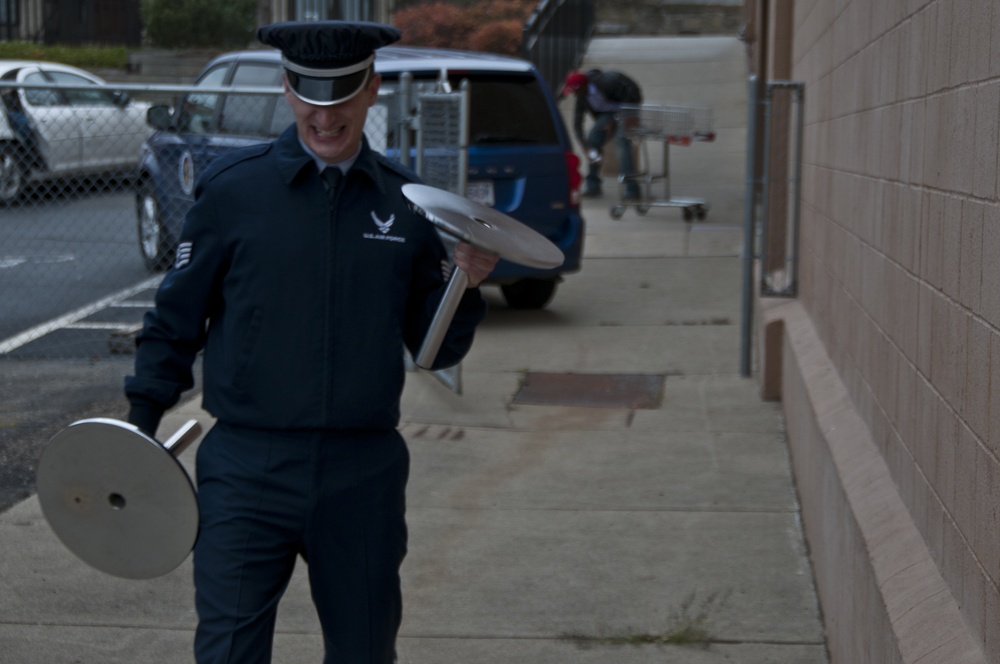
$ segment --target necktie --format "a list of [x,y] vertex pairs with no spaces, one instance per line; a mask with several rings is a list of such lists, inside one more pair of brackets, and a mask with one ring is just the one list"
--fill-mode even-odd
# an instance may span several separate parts
[[329,202],[332,205],[343,177],[342,171],[336,167],[326,167],[321,173],[327,187],[327,194]]

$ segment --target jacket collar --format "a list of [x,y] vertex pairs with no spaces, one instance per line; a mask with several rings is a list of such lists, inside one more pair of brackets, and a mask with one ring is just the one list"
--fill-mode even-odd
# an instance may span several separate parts
[[[298,179],[309,177],[308,173],[319,174],[315,168],[306,168],[315,163],[313,159],[302,147],[298,138],[296,125],[292,124],[274,142],[276,153],[278,171],[284,182],[290,186]],[[377,164],[376,154],[370,147],[366,137],[362,137],[362,149],[349,173],[360,172],[366,174],[382,194],[386,193],[386,185],[380,169]]]

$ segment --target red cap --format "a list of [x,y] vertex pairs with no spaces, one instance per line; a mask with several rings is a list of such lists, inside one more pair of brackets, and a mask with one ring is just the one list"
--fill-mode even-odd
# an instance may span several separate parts
[[561,92],[560,95],[565,96],[569,94],[575,93],[586,86],[588,82],[587,76],[583,73],[579,71],[573,71],[568,74]]

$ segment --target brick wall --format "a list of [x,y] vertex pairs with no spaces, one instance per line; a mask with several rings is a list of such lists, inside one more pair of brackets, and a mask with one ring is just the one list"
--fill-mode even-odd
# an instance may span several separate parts
[[[800,304],[823,351],[843,390],[851,416],[857,416],[887,472],[884,479],[905,508],[904,517],[915,530],[961,617],[960,626],[980,653],[943,660],[928,636],[947,613],[919,592],[907,610],[926,619],[923,629],[905,629],[885,607],[907,587],[878,576],[879,554],[875,542],[860,538],[855,549],[834,553],[836,535],[817,523],[825,518],[845,519],[840,508],[848,506],[854,526],[882,507],[862,498],[886,486],[849,483],[840,475],[844,496],[824,512],[818,491],[808,482],[825,478],[824,463],[805,463],[798,481],[804,501],[820,506],[806,527],[822,550],[815,557],[839,573],[834,578],[877,591],[865,600],[838,604],[829,588],[823,610],[834,612],[835,629],[849,635],[880,606],[891,646],[872,658],[855,659],[831,638],[831,655],[843,662],[922,661],[1000,661],[1000,266],[1000,4],[992,0],[795,0],[793,9],[792,78],[806,83],[806,129],[803,173]],[[806,433],[836,454],[832,430]],[[895,518],[880,525],[887,530],[901,522]]]

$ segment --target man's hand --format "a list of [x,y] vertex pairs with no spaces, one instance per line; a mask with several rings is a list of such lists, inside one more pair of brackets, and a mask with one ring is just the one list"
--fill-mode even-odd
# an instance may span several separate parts
[[491,273],[499,259],[497,254],[479,248],[460,240],[454,252],[454,261],[457,267],[463,271],[468,277],[468,288],[476,288]]

